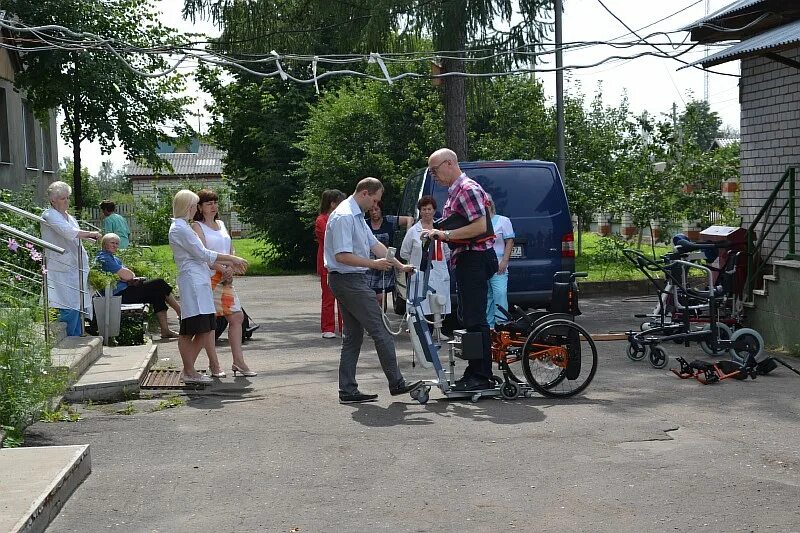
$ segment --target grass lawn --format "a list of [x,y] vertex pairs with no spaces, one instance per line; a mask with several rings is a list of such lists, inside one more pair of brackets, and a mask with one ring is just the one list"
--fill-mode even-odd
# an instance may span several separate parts
[[[261,243],[254,239],[233,239],[233,245],[237,254],[245,259],[249,262],[249,267],[245,275],[250,276],[295,274],[304,272],[292,272],[268,266],[262,258],[256,255],[256,251],[264,247]],[[175,274],[176,269],[171,250],[169,245],[152,246],[156,261]]]
[[[608,260],[611,254],[605,252],[601,243],[605,238],[590,232],[582,233],[582,254],[576,258],[576,271],[584,271],[589,273],[588,281],[635,280],[646,278],[643,274],[618,251],[615,260]],[[656,245],[655,250],[656,258],[672,250],[670,246]],[[649,243],[643,243],[641,251],[652,258],[652,249]],[[637,238],[622,245],[626,248],[636,248]]]
[[[589,281],[633,280],[644,279],[644,275],[622,256],[621,252],[617,252],[615,260],[607,260],[613,255],[604,250],[602,244],[604,238],[592,233],[584,233],[582,241],[582,254],[576,258],[576,270],[589,272]],[[235,239],[233,243],[237,254],[249,261],[248,276],[301,274],[306,272],[287,271],[269,266],[256,253],[263,245],[254,239]],[[152,246],[152,251],[157,262],[172,273],[174,278],[176,270],[171,251],[168,245]],[[657,258],[672,249],[663,245],[657,245],[655,249]],[[652,255],[652,250],[649,244],[643,244],[641,251],[648,255]],[[625,245],[625,247],[636,248],[636,239]]]

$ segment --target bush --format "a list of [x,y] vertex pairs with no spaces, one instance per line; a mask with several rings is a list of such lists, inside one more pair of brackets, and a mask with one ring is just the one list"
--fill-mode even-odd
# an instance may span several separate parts
[[52,368],[50,358],[50,347],[45,341],[42,329],[42,311],[32,301],[30,307],[0,308],[0,426],[7,434],[6,447],[10,444],[21,444],[24,429],[39,418],[40,414],[48,408],[51,399],[62,394],[66,389],[69,380],[66,372]]
[[172,199],[176,191],[172,191],[168,189],[160,189],[158,195],[155,199],[147,197],[140,198],[141,208],[136,210],[135,216],[137,220],[146,230],[148,234],[147,243],[153,245],[168,244],[168,234],[171,223],[172,211]]

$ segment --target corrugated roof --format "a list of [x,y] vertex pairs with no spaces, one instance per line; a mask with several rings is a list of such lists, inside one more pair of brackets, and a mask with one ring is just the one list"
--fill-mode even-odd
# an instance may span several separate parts
[[[166,170],[159,172],[158,175],[169,176],[189,176],[222,174],[222,160],[225,155],[224,151],[208,144],[201,143],[196,153],[176,153],[158,154],[161,158],[169,162],[173,168],[172,174]],[[153,176],[157,175],[150,167],[131,162],[126,169],[126,175],[132,177]]]
[[759,4],[766,3],[766,0],[738,0],[731,4],[703,17],[688,25],[682,28],[681,31],[688,31],[700,26],[704,23],[710,22],[723,17],[733,14],[737,12]]
[[740,143],[740,139],[736,138],[715,138],[712,143],[712,147],[717,146],[715,147],[724,148],[736,143]]
[[759,51],[764,52],[800,43],[800,20],[788,23],[731,46],[721,51],[687,65],[690,66],[702,64],[705,68],[738,59]]

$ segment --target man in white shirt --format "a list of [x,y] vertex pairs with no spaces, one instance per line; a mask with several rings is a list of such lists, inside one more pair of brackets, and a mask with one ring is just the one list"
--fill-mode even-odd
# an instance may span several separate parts
[[[358,184],[354,193],[331,213],[326,228],[324,252],[324,265],[328,272],[328,284],[337,300],[341,304],[345,335],[343,339],[339,370],[339,393],[340,403],[358,403],[378,400],[376,394],[365,394],[359,391],[355,375],[365,328],[373,339],[380,363],[388,381],[391,396],[410,392],[420,385],[419,381],[410,384],[406,383],[398,367],[393,337],[384,326],[381,310],[376,300],[374,291],[367,286],[367,269],[388,271],[394,267],[408,273],[413,270],[413,266],[403,265],[387,253],[387,248],[379,242],[367,226],[364,214],[381,200],[384,188],[381,182],[374,178],[364,178]],[[370,260],[370,251],[378,258]]]

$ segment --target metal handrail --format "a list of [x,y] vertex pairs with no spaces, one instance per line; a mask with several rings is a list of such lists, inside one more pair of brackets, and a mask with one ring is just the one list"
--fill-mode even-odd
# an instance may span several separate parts
[[[13,227],[0,223],[0,229],[16,237],[57,253],[61,255],[65,254],[65,249]],[[78,253],[78,288],[68,284],[60,284],[70,289],[77,289],[79,296],[79,313],[83,316],[89,315],[84,306],[85,298],[88,292],[84,284],[83,274],[88,271],[83,263],[83,253]],[[45,312],[45,336],[49,343],[49,314],[47,310],[49,306],[48,297],[47,254],[42,253],[42,295]],[[44,218],[13,205],[0,201],[0,208],[37,222],[41,225],[51,226]],[[83,318],[81,322],[81,335],[85,333],[85,324]],[[63,264],[61,261],[56,261]]]
[[7,225],[0,223],[0,230],[15,236],[16,237],[60,254],[65,253],[65,249],[57,246],[49,242]]
[[[789,167],[775,186],[754,220],[747,229],[748,270],[745,285],[745,297],[751,300],[755,284],[766,265],[783,242],[787,240],[788,248],[786,259],[800,259],[797,253],[796,228],[796,171],[795,167]],[[787,229],[779,234],[775,242],[763,258],[756,252],[760,252],[767,237],[781,220],[783,214],[787,212]],[[779,194],[785,187],[789,196],[783,204],[777,204],[780,209],[773,215],[771,210],[775,207]],[[762,222],[761,234],[756,240],[755,231],[760,222]]]

